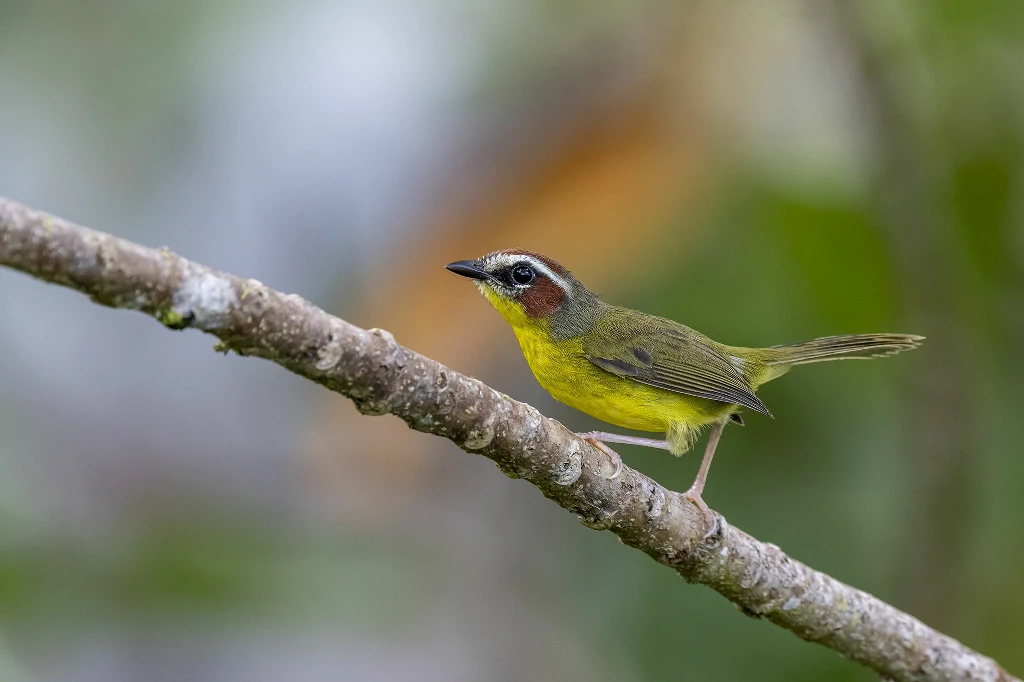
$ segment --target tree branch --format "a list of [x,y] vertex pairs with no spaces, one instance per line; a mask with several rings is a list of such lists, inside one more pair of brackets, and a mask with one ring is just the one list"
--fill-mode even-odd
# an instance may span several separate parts
[[416,430],[448,438],[465,451],[488,457],[509,477],[526,479],[590,528],[610,530],[624,542],[678,572],[685,580],[714,588],[749,616],[765,618],[809,641],[820,643],[897,681],[968,680],[1010,682],[1016,680],[998,664],[880,600],[790,558],[778,548],[720,522],[718,532],[707,538],[702,515],[680,496],[627,466],[613,481],[609,460],[560,424],[534,409],[399,345],[387,331],[361,329],[328,314],[302,298],[277,292],[257,281],[234,276],[189,261],[165,249],[155,250],[76,225],[0,198],[0,264],[87,294],[99,305],[143,311],[173,330],[193,327],[219,337],[218,350],[265,358],[352,400],[363,415],[395,414]]

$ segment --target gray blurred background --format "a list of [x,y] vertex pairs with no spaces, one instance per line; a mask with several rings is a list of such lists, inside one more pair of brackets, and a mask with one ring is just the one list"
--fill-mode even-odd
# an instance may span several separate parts
[[[441,266],[498,248],[522,247],[550,254],[610,300],[680,320],[726,343],[763,346],[842,332],[914,332],[930,337],[921,351],[885,361],[804,367],[761,392],[778,419],[751,418],[724,438],[705,497],[734,524],[851,584],[861,586],[1024,674],[1024,460],[1021,444],[1024,321],[1024,13],[1016,2],[617,2],[613,0],[433,0],[241,2],[234,0],[0,0],[0,195],[305,296],[356,324],[388,328],[402,342],[585,431],[597,423],[551,400],[532,379],[510,331],[472,288]],[[171,333],[144,317],[100,308],[73,293],[0,270],[0,679],[75,682],[138,680],[872,680],[868,672],[770,625],[745,618],[715,593],[686,583],[605,533],[591,532],[535,492],[445,441],[410,432],[396,419],[359,417],[349,403],[264,362],[214,354],[209,336]],[[626,461],[676,490],[688,487],[699,459],[622,446]]]

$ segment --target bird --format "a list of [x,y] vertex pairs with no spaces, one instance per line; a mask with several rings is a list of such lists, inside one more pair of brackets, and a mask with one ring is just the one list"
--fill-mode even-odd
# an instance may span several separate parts
[[760,348],[724,345],[676,321],[604,302],[555,260],[536,252],[506,248],[475,259],[450,262],[445,269],[473,280],[481,293],[512,328],[529,367],[540,385],[557,400],[616,427],[665,434],[659,439],[599,431],[576,434],[605,454],[614,466],[613,479],[622,472],[622,459],[607,443],[630,444],[667,450],[678,457],[690,450],[704,428],[711,430],[702,461],[692,485],[682,496],[698,508],[710,528],[717,529],[717,521],[702,497],[713,457],[726,423],[744,424],[740,411],[744,408],[774,418],[756,392],[761,385],[787,373],[793,366],[824,361],[885,357],[918,347],[924,336],[886,333],[828,336],[804,342]]

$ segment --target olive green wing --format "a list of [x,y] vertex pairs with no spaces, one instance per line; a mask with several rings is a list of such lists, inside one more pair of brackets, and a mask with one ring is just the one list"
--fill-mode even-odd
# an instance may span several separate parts
[[725,354],[714,347],[710,341],[696,332],[669,320],[645,316],[643,324],[623,324],[624,320],[614,319],[605,324],[598,323],[584,341],[584,356],[603,370],[654,387],[686,395],[741,405],[771,417],[771,413]]

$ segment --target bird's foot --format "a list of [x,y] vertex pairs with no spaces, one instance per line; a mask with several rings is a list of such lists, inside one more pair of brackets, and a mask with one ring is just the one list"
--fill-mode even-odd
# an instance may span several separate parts
[[683,498],[697,507],[701,512],[708,526],[708,530],[704,537],[705,540],[719,532],[719,525],[717,516],[708,506],[703,500],[701,496],[702,491],[694,486],[683,493]]
[[589,433],[579,433],[578,436],[592,445],[607,456],[615,468],[613,473],[608,478],[609,480],[614,479],[619,476],[623,468],[623,462],[621,456],[596,437]]

